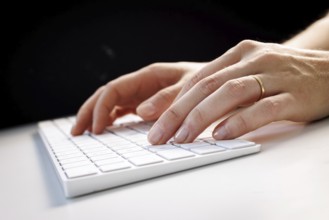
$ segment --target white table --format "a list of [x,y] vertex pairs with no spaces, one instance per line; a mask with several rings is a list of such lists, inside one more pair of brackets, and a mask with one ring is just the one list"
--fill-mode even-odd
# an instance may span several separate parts
[[66,199],[63,195],[51,164],[47,159],[35,124],[22,126],[0,131],[0,218],[4,220],[26,219],[37,220],[95,219],[99,220],[106,219],[170,220],[174,219],[203,220],[233,220],[237,219],[250,220],[329,220],[329,118],[308,125],[285,122],[276,123],[266,126],[247,135],[244,137],[262,144],[262,149],[260,153],[195,169],[124,186],[72,199]]

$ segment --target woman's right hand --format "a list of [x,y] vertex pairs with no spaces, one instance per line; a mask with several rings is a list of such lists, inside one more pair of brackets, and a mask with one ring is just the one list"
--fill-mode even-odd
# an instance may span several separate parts
[[79,135],[88,130],[93,133],[98,134],[104,130],[106,126],[111,125],[116,118],[132,112],[136,113],[145,120],[156,120],[171,104],[182,88],[184,83],[196,72],[203,67],[205,63],[179,62],[175,63],[157,63],[147,66],[129,74],[123,75],[101,87],[81,106],[77,114],[76,124],[72,128],[71,135]]

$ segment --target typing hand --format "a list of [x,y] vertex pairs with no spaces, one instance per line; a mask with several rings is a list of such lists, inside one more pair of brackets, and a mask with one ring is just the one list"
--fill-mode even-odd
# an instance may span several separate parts
[[149,140],[152,144],[160,144],[164,143],[174,136],[175,142],[191,142],[208,126],[230,112],[234,113],[223,121],[214,129],[213,136],[217,139],[229,139],[234,138],[256,129],[271,122],[282,120],[303,121],[312,121],[329,115],[329,98],[328,94],[329,88],[329,52],[314,50],[306,50],[288,47],[278,44],[263,43],[254,41],[246,40],[234,47],[218,58],[208,64],[187,81],[174,102],[160,117],[151,129],[148,136]]
[[185,80],[193,73],[201,68],[205,64],[201,63],[177,62],[179,63],[158,63],[150,65],[130,74],[124,75],[112,81],[101,87],[82,105],[77,114],[77,120],[71,131],[71,135],[79,135],[88,130],[96,134],[100,133],[118,117],[131,112],[136,112],[145,120],[156,120],[173,101],[181,89]]

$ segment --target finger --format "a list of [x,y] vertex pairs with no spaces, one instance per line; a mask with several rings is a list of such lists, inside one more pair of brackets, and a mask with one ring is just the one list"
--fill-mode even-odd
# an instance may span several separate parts
[[127,108],[116,106],[112,112],[111,113],[112,116],[109,122],[109,124],[112,124],[115,119],[123,116],[128,114],[135,113],[136,113],[136,112],[134,108]]
[[[247,73],[259,72],[258,65],[251,64],[248,62],[240,62],[236,64],[231,66],[203,79],[199,82],[191,89],[178,100],[171,105],[159,118],[150,130],[148,135],[149,141],[153,144],[162,144],[168,141],[174,134],[180,126],[185,118],[194,107],[212,93],[223,85],[226,81],[243,76]],[[223,99],[227,99],[224,96]]]
[[125,115],[133,113],[134,114],[136,114],[136,112],[134,108],[129,108],[117,106],[115,106],[112,111],[109,115],[107,121],[107,125],[105,126],[109,126],[112,125],[117,118],[122,117]]
[[177,96],[175,100],[175,101],[182,97],[182,96],[199,82],[209,76],[229,66],[231,66],[241,60],[241,54],[237,53],[235,48],[232,48],[227,51],[221,56],[212,61],[207,65],[196,73],[183,87],[182,89]]
[[[98,134],[102,132],[109,123],[109,120],[114,120],[114,118],[110,119],[109,117],[114,108],[119,102],[119,100],[123,100],[130,96],[131,97],[137,93],[137,87],[133,86],[132,82],[134,77],[131,75],[127,75],[117,79],[108,83],[104,89],[103,93],[99,97],[95,105],[93,113],[93,117],[92,132]],[[135,79],[136,81],[139,79]]]
[[191,142],[206,128],[211,124],[230,112],[237,109],[241,104],[246,103],[251,103],[257,101],[260,93],[261,92],[257,81],[253,77],[247,76],[228,81],[224,85],[193,108],[184,121],[175,135],[175,142],[181,143],[186,142]]
[[216,139],[231,139],[236,138],[242,135],[252,131],[267,124],[271,122],[287,119],[290,113],[289,105],[294,102],[293,97],[288,93],[283,93],[278,95],[273,96],[263,99],[251,106],[235,114],[223,121],[218,125],[216,127],[213,132],[213,137]]
[[[157,65],[154,67],[144,68],[132,74],[129,74],[122,76],[115,80],[108,83],[105,88],[102,94],[96,102],[93,114],[93,120],[92,131],[97,134],[102,132],[108,124],[109,120],[111,121],[116,119],[112,117],[109,119],[109,116],[113,110],[114,107],[118,105],[124,105],[128,108],[136,108],[140,103],[142,101],[154,94],[165,85],[169,84],[174,83],[179,79],[173,72],[175,71],[169,71],[166,65]],[[168,74],[159,74],[167,70],[168,70]]]
[[[214,60],[207,65],[196,73],[193,78],[188,81],[184,86],[181,91],[176,97],[175,102],[202,80],[215,73],[216,72],[224,72],[221,70],[229,69],[236,66],[236,64],[243,63],[247,63],[248,66],[258,67],[259,70],[269,70],[277,67],[278,62],[282,64],[282,56],[283,52],[281,47],[275,44],[265,43],[249,40],[244,40],[218,58]],[[245,70],[243,75],[258,74],[258,72],[251,72]]]
[[85,130],[92,130],[90,129],[92,122],[92,116],[94,107],[97,100],[103,91],[104,89],[104,87],[99,87],[101,88],[97,89],[95,93],[82,105],[77,114],[76,118],[76,122],[74,126],[72,127],[71,132],[72,135],[78,135],[82,134]]
[[149,121],[157,119],[172,103],[175,98],[179,92],[182,86],[180,84],[176,84],[161,90],[151,97],[143,102],[138,106],[136,110],[137,114],[143,118],[144,120]]

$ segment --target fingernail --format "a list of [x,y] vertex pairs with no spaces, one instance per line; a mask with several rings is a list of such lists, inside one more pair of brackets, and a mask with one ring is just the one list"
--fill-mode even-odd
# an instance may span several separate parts
[[215,139],[223,139],[227,138],[228,134],[227,130],[226,130],[225,126],[223,126],[218,128],[214,131],[213,136]]
[[156,113],[156,109],[154,105],[152,104],[154,103],[148,102],[146,103],[144,103],[139,106],[138,106],[137,110],[138,114],[140,114],[144,116],[151,116],[155,114]]
[[175,135],[174,140],[176,142],[180,143],[184,142],[187,138],[189,133],[188,129],[184,126],[182,126]]
[[158,144],[162,138],[163,136],[163,131],[160,126],[156,123],[150,130],[148,134],[148,139],[151,144]]
[[76,135],[76,125],[75,124],[71,127],[70,134],[74,136]]

